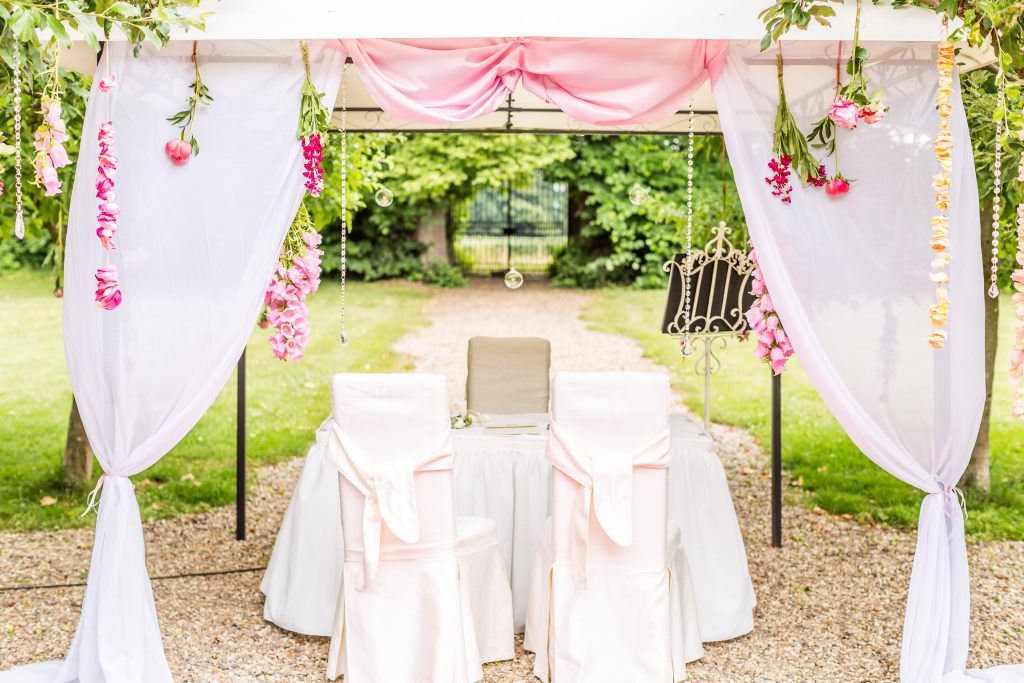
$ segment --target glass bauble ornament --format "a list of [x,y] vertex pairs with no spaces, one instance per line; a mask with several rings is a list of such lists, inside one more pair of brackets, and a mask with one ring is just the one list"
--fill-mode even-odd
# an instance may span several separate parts
[[637,183],[630,188],[629,195],[630,202],[635,206],[639,206],[645,203],[650,193],[649,189],[641,184]]
[[504,275],[504,283],[507,288],[513,290],[521,288],[524,283],[524,276],[514,268],[512,268]]
[[388,187],[382,187],[375,193],[375,201],[378,206],[386,208],[393,204],[394,198],[393,192]]

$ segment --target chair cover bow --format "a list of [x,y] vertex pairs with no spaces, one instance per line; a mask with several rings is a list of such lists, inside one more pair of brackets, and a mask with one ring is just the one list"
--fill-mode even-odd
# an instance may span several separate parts
[[626,547],[632,545],[632,474],[635,467],[665,469],[669,467],[671,447],[670,431],[667,427],[650,442],[630,455],[621,453],[596,455],[590,453],[571,437],[563,427],[551,422],[547,454],[551,466],[580,485],[570,530],[570,555],[574,577],[583,587],[587,586],[587,568],[589,560],[590,510],[592,505],[599,523],[609,538],[619,546]]
[[[416,472],[447,470],[453,468],[453,450],[450,430],[445,430],[438,442],[418,453],[403,454],[385,459],[370,457],[337,423],[331,420],[331,438],[327,450],[328,458],[337,466],[339,471],[365,498],[362,523],[363,548],[362,553],[363,572],[358,590],[364,590],[375,577],[380,560],[382,523],[386,525],[398,538],[407,543],[418,542],[420,532],[414,476]],[[351,553],[357,549],[346,549]]]

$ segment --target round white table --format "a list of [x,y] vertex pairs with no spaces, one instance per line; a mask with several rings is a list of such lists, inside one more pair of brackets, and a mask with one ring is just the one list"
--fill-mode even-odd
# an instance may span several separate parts
[[[710,438],[687,415],[672,415],[672,460],[669,473],[669,518],[680,526],[691,571],[702,641],[728,640],[752,631],[755,599],[741,534],[729,492],[725,473]],[[455,431],[453,438],[456,453],[454,476],[457,514],[486,517],[495,521],[501,552],[510,572],[517,631],[525,624],[529,571],[548,515],[550,471],[546,458],[547,415],[491,416],[485,424]],[[318,431],[285,516],[261,588],[266,597],[264,618],[286,629],[313,635],[331,635],[333,610],[341,583],[343,550],[336,469],[323,456],[328,420]]]

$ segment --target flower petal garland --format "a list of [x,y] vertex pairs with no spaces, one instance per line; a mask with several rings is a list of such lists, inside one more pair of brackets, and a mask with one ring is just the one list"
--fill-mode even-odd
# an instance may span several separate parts
[[940,123],[934,142],[934,149],[941,171],[932,179],[935,192],[935,204],[939,214],[932,218],[932,235],[929,242],[934,254],[931,264],[930,278],[936,287],[935,303],[929,308],[929,315],[933,329],[928,338],[929,344],[936,349],[944,348],[948,333],[946,327],[949,321],[950,303],[948,291],[949,275],[946,269],[952,259],[948,251],[950,223],[948,215],[952,180],[952,160],[953,138],[949,122],[952,109],[949,99],[952,93],[954,50],[952,43],[945,41],[938,46],[937,66],[938,70],[938,88],[936,100]]
[[[118,159],[114,151],[115,139],[114,123],[109,120],[100,124],[97,135],[98,145],[98,165],[95,186],[98,205],[96,234],[105,252],[105,264],[97,269],[95,276],[97,283],[95,294],[95,303],[104,310],[112,311],[120,305],[123,299],[117,267],[110,263],[110,251],[115,248],[115,239],[120,210],[116,202],[115,184],[117,173]],[[99,86],[102,93],[109,93],[114,87],[114,76],[109,76],[100,81]]]
[[[1013,304],[1015,313],[1015,342],[1011,352],[1010,366],[1009,373],[1015,386],[1012,407],[1012,416],[1016,419],[1024,422],[1024,203],[1017,206],[1017,240],[1016,267],[1012,274],[1012,280],[1015,291],[1011,300]],[[1019,166],[1018,178],[1024,181],[1024,159],[1022,159]]]
[[114,127],[110,120],[100,125],[98,135],[98,170],[96,182],[96,196],[99,201],[97,218],[98,226],[95,232],[105,250],[114,248],[114,239],[117,229],[117,219],[120,212],[117,204],[114,189],[118,160],[113,150],[114,142]]
[[265,295],[266,308],[261,325],[265,322],[275,328],[276,332],[270,336],[268,341],[275,356],[282,361],[297,361],[303,359],[309,331],[308,310],[305,300],[306,296],[318,289],[320,282],[322,250],[318,248],[321,242],[321,235],[315,230],[305,205],[301,205],[286,237],[275,273],[271,279]]
[[755,356],[769,364],[774,375],[781,374],[794,351],[769,294],[754,249],[748,255],[755,267],[751,275],[751,294],[756,298],[745,314],[749,326],[757,337],[757,345],[754,351]]
[[59,100],[50,98],[43,98],[41,107],[43,119],[35,133],[34,144],[36,155],[34,160],[35,178],[36,183],[44,188],[45,196],[53,196],[61,192],[62,184],[56,171],[70,164],[70,160],[63,144],[69,139],[61,115],[61,104]]
[[97,286],[95,294],[95,300],[98,306],[103,309],[108,311],[113,310],[121,304],[123,295],[120,289],[119,279],[116,266],[109,264],[97,269],[95,276],[97,282]]

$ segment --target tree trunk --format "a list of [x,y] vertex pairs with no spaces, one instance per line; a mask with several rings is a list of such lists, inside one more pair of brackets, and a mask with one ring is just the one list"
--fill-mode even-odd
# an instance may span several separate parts
[[[995,364],[998,340],[999,300],[988,296],[988,268],[985,268],[984,296],[985,308],[985,380],[986,386],[985,401],[980,429],[972,452],[970,461],[961,481],[961,486],[966,489],[982,491],[988,493],[991,487],[989,466],[990,452],[990,416]],[[989,265],[990,243],[990,233],[983,227],[991,223],[991,203],[987,203],[981,207],[982,243],[983,264]]]
[[93,453],[84,428],[76,402],[73,398],[62,465],[62,482],[69,487],[79,487],[87,484],[91,481],[93,458]]

